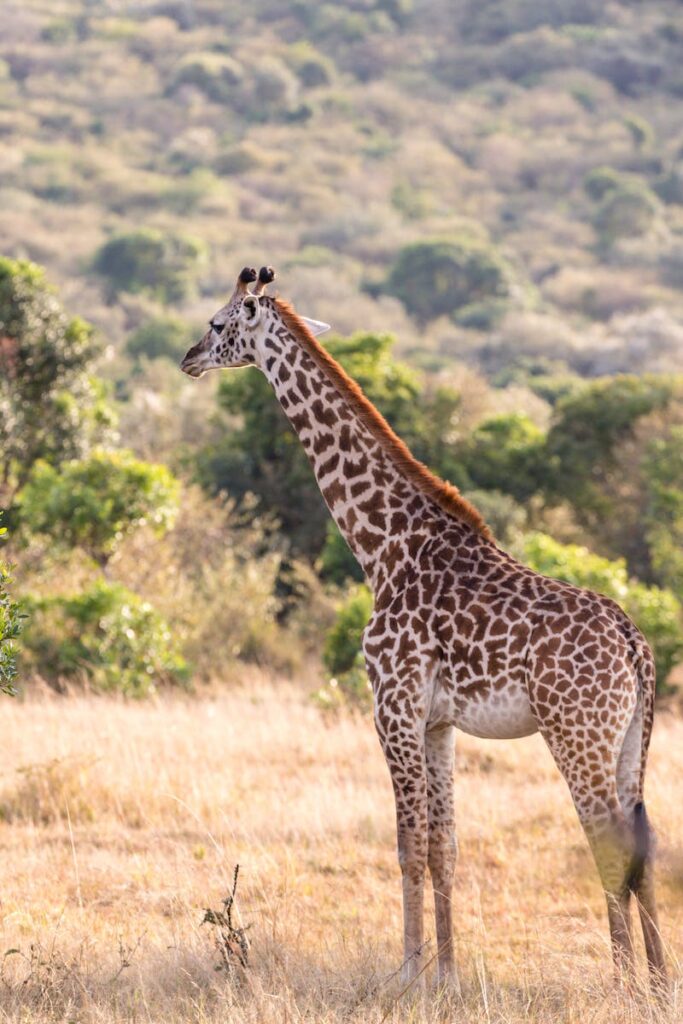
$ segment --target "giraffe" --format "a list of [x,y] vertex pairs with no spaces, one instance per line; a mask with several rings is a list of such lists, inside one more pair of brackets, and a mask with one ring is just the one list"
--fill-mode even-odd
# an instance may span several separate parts
[[453,488],[417,461],[358,387],[316,339],[328,325],[299,316],[288,302],[265,292],[275,273],[244,268],[229,301],[214,315],[204,336],[184,357],[180,368],[194,379],[213,368],[255,366],[265,374],[308,456],[327,506],[364,571],[374,595],[374,611],[363,635],[363,650],[374,696],[374,722],[390,774],[395,798],[398,857],[403,889],[404,983],[413,982],[424,970],[423,903],[427,868],[434,890],[438,984],[458,991],[452,934],[452,893],[457,852],[453,787],[455,729],[483,738],[517,738],[540,732],[567,784],[594,857],[605,894],[615,968],[619,976],[635,967],[629,914],[632,894],[639,910],[652,986],[662,992],[666,986],[665,961],[658,925],[653,876],[653,837],[643,802],[644,774],[653,721],[655,677],[653,656],[642,634],[614,601],[534,572],[498,547],[478,511]]

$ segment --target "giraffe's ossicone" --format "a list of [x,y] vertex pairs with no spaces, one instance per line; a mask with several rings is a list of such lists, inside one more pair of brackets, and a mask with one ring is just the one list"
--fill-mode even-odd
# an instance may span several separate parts
[[427,866],[434,885],[439,983],[458,986],[452,947],[452,892],[456,853],[453,790],[454,732],[457,728],[481,737],[512,738],[540,731],[567,783],[595,857],[606,896],[614,956],[619,972],[633,965],[629,901],[636,894],[652,978],[660,989],[665,985],[665,966],[654,895],[652,838],[643,802],[644,773],[653,720],[655,675],[651,650],[635,626],[613,600],[534,573],[498,547],[478,512],[455,490],[416,461],[361,391],[315,338],[327,326],[298,316],[289,304],[264,292],[275,275],[265,266],[260,273],[244,268],[231,299],[213,317],[204,338],[185,355],[181,368],[194,378],[213,368],[253,365],[264,373],[305,449],[327,505],[373,588],[375,605],[362,645],[374,694],[375,721],[395,792],[399,859],[403,880],[405,950],[403,972],[408,981],[420,973],[423,945],[423,889]]

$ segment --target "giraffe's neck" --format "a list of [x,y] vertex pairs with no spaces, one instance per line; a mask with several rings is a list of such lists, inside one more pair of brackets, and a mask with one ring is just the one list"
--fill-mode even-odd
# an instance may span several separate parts
[[290,330],[272,315],[265,338],[261,368],[271,383],[285,414],[302,442],[329,510],[371,584],[377,586],[382,576],[382,555],[388,546],[402,536],[413,533],[427,522],[444,514],[437,504],[404,473],[398,462],[369,428],[354,402],[349,400],[324,366],[319,366]]

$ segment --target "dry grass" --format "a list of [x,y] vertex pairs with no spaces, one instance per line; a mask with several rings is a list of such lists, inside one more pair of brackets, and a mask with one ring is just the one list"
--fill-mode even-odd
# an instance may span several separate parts
[[[0,703],[0,733],[3,739],[0,815],[3,879],[0,895],[0,1020],[18,1022],[269,1022],[427,1021],[570,1024],[681,1020],[681,995],[671,1013],[660,1016],[648,999],[619,1000],[611,993],[609,956],[601,895],[565,789],[538,737],[512,743],[461,740],[457,785],[461,849],[456,886],[457,951],[463,979],[464,1002],[448,1007],[431,997],[395,999],[400,986],[390,976],[400,962],[400,885],[394,850],[392,795],[371,722],[344,718],[325,722],[300,692],[251,679],[242,689],[210,699],[137,704],[82,698]],[[660,829],[660,887],[665,937],[673,956],[683,948],[683,879],[679,846],[683,821],[683,721],[662,716],[655,735],[649,790],[650,813]],[[251,946],[247,970],[215,971],[220,962],[210,924],[201,925],[205,908],[218,906],[231,889],[233,866],[240,862],[237,927],[248,923]]]

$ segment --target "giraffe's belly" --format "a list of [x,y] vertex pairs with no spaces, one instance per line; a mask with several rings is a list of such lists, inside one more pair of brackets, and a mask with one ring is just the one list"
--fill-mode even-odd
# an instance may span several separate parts
[[482,738],[501,739],[513,739],[531,735],[539,729],[533,715],[526,687],[523,682],[506,679],[475,682],[465,686],[458,686],[445,679],[436,682],[428,723],[428,728],[449,724],[471,735]]

